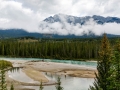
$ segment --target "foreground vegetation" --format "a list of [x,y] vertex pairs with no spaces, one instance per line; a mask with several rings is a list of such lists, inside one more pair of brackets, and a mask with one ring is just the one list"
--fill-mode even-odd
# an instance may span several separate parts
[[116,45],[115,44],[114,48],[111,48],[110,44],[106,36],[106,34],[104,34],[102,42],[101,47],[99,54],[100,57],[99,58],[97,66],[98,73],[96,73],[96,77],[95,79],[94,86],[90,86],[90,90],[120,90],[120,41],[118,41]]
[[5,69],[10,68],[8,67],[13,67],[11,62],[10,61],[0,60],[0,69],[4,68]]
[[[0,90],[8,90],[7,87],[5,75],[5,73],[8,69],[13,68],[12,63],[8,61],[2,60],[0,60]],[[11,84],[11,89],[9,90],[14,90],[13,84],[12,86]]]

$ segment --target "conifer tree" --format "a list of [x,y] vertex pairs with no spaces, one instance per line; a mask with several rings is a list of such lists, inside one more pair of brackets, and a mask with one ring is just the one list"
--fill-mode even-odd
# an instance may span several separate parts
[[4,65],[7,65],[3,62],[5,61],[0,62],[2,63],[0,67],[1,67],[0,70],[0,90],[7,90],[7,86],[5,78],[5,68],[3,67],[7,67]]
[[56,90],[63,90],[63,87],[61,87],[61,83],[60,78],[59,76],[57,80]]
[[40,85],[40,86],[39,90],[43,90],[44,86],[43,88],[42,82],[41,80]]
[[7,90],[7,86],[5,78],[5,73],[9,66],[10,69],[10,67],[13,68],[12,63],[8,61],[0,60],[0,90]]
[[14,87],[12,83],[11,86],[10,90],[14,90]]
[[113,86],[115,90],[120,90],[120,41],[118,41],[114,51],[114,61],[113,66],[114,74],[112,75],[113,77],[112,76],[113,80],[114,86]]
[[107,38],[105,33],[102,40],[102,43],[101,48],[99,53],[100,59],[98,61],[97,67],[98,73],[94,73],[96,74],[95,83],[94,81],[94,86],[92,86],[91,85],[90,90],[113,90],[115,89],[110,89],[110,86],[112,81],[110,80],[111,78],[112,73],[111,70],[112,58],[112,54],[108,39]]

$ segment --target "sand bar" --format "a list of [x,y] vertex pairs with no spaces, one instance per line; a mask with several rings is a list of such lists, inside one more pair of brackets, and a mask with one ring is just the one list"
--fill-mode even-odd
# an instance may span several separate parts
[[[55,82],[49,83],[49,81],[42,72],[56,73],[62,75],[68,75],[74,77],[90,78],[95,78],[95,72],[96,72],[98,71],[94,68],[88,67],[77,65],[66,64],[60,63],[48,62],[44,62],[38,61],[40,62],[29,61],[19,60],[17,61],[13,60],[9,60],[12,62],[13,66],[22,67],[23,67],[22,70],[27,76],[35,80],[35,81],[39,81],[40,83],[41,79],[45,86],[46,85],[51,85],[55,84]],[[28,82],[29,83],[20,82],[16,81],[11,78],[10,79],[7,75],[7,81],[8,83],[12,83],[16,85],[29,85],[33,86],[38,85],[40,84],[36,84],[34,83],[32,84]]]

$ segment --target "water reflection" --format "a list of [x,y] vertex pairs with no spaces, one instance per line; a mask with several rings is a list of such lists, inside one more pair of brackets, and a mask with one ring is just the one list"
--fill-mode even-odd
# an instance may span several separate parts
[[[50,82],[54,82],[52,81],[56,82],[58,77],[59,77],[61,78],[62,86],[64,89],[65,90],[88,90],[89,86],[92,85],[92,84],[94,80],[93,78],[84,78],[72,77],[63,75],[59,75],[55,73],[43,72],[43,73],[46,77],[47,78],[48,78]],[[20,68],[18,72],[17,70],[13,72],[9,71],[8,70],[9,77],[10,77],[15,80],[22,82],[26,82],[27,84],[27,82],[32,83],[38,83],[40,82],[35,81],[27,76],[24,72],[23,73],[21,69]],[[44,86],[44,89],[42,90],[56,90],[55,85],[52,85],[48,86]],[[28,88],[32,89],[39,90],[39,86],[22,86],[22,88]]]
[[22,71],[21,69],[17,70],[12,71],[14,70],[11,71],[8,71],[8,73],[9,77],[17,81],[22,82],[29,83],[27,82],[32,83],[40,83],[37,81],[35,81],[29,77],[23,72]]
[[[52,81],[57,81],[58,76],[61,78],[62,86],[64,89],[65,90],[88,90],[89,86],[93,84],[92,83],[94,82],[94,79],[92,78],[82,78],[74,77],[66,76],[66,77],[63,75],[59,75],[55,74],[55,73],[51,75],[51,73],[47,73],[47,75],[44,73],[46,76],[48,78]],[[52,86],[44,86],[44,89],[42,90],[56,90],[55,85],[50,85]],[[24,86],[24,88],[29,88],[37,90],[39,90],[39,86]]]
[[[60,75],[61,80],[62,84],[62,88],[63,86],[64,90],[88,90],[89,86],[92,85],[93,81],[94,83],[94,79],[92,78],[83,78],[73,77]],[[29,77],[24,73],[21,71],[21,69],[18,71],[16,71],[12,72],[8,71],[9,77],[10,77],[15,80],[22,82],[26,82],[27,84],[27,82],[32,83],[40,83],[36,81],[35,81]],[[80,61],[60,60],[56,60],[46,59],[43,61],[50,62],[56,62],[63,63],[74,64],[81,65],[87,67],[91,67],[96,68],[97,64],[96,62],[86,62]],[[46,72],[48,73],[44,73],[44,74],[46,77],[47,78],[51,81],[56,81],[58,76],[60,76],[54,73],[53,74]],[[43,59],[33,58],[0,58],[1,60],[5,60],[3,59],[8,60],[39,60],[39,61]],[[50,85],[52,86],[44,86],[44,89],[42,90],[56,90],[55,85]],[[39,86],[23,86],[23,88],[28,88],[32,89],[39,90]]]
[[[57,81],[57,79],[59,77],[61,78],[62,86],[64,88],[64,90],[88,90],[89,86],[92,85],[93,82],[94,82],[94,79],[93,78],[79,78],[79,77],[70,77],[70,76],[65,76],[65,75],[52,74],[52,79],[56,80]],[[56,90],[55,86],[51,87],[51,90]],[[50,77],[50,75],[49,74],[51,74],[51,73],[48,73],[47,76]],[[47,87],[45,87],[45,90],[48,90],[48,89],[46,89]],[[50,88],[50,87],[49,88]]]

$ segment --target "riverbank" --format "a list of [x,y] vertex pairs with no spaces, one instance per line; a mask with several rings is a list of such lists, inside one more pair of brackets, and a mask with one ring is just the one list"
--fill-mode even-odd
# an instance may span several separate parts
[[[46,75],[43,74],[43,72],[46,73],[56,74],[60,75],[69,76],[75,77],[88,78],[95,78],[95,74],[93,73],[97,72],[95,68],[88,67],[77,65],[66,64],[60,63],[49,62],[35,61],[31,60],[33,61],[17,60],[8,60],[11,61],[14,67],[23,67],[22,70],[26,75],[36,81],[41,82],[42,80],[44,86],[45,85],[52,85],[56,83],[57,82],[50,82],[48,78],[44,76]],[[8,83],[12,83],[17,86],[22,85],[33,86],[37,86],[40,84],[38,83],[29,83],[21,82],[14,80],[13,79],[9,77],[9,74],[7,77],[7,81]]]
[[67,75],[76,77],[89,78],[94,78],[95,76],[96,69],[94,68],[83,66],[77,65],[65,64],[61,63],[47,62],[26,62],[25,65],[25,67],[30,67],[35,69],[36,70],[44,72],[56,73],[62,75]]

